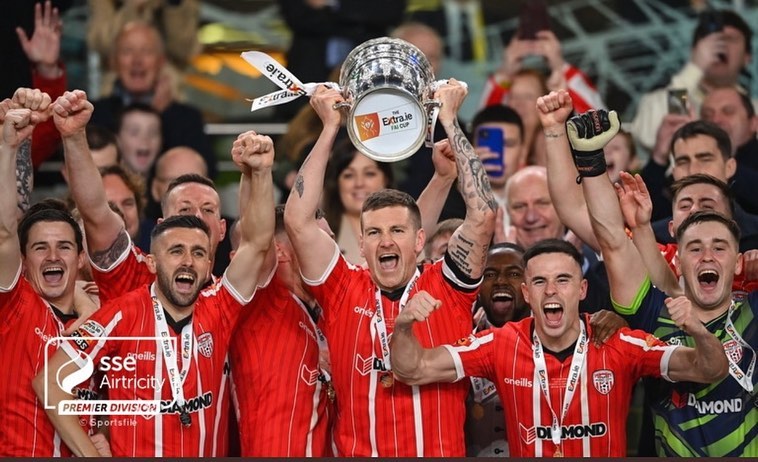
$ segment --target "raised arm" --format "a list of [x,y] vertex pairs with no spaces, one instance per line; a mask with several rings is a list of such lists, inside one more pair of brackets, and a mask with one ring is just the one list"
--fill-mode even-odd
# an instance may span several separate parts
[[422,227],[425,231],[426,236],[430,236],[436,231],[439,218],[449,193],[450,189],[456,178],[457,174],[456,159],[449,142],[446,138],[435,143],[432,153],[432,160],[434,165],[435,171],[427,186],[422,192],[417,200],[417,204],[421,213],[422,221]]
[[92,158],[86,138],[85,129],[93,111],[93,106],[87,99],[87,94],[83,90],[66,91],[53,105],[53,114],[56,127],[61,134],[65,157],[70,191],[83,220],[90,259],[99,267],[104,269],[110,267],[125,250],[128,245],[129,239],[122,219],[108,205],[102,181],[98,170]]
[[252,132],[247,132],[240,135],[234,143],[232,153],[236,163],[243,165],[243,181],[249,184],[249,197],[241,214],[239,225],[241,233],[240,244],[226,271],[225,276],[239,294],[246,299],[251,298],[261,278],[267,253],[272,245],[275,222],[272,169],[274,156],[273,142],[268,136],[258,135]]
[[314,280],[321,277],[334,257],[335,247],[333,239],[319,227],[315,217],[323,190],[325,170],[335,138],[340,127],[341,114],[333,105],[344,100],[338,91],[320,86],[311,98],[311,104],[323,123],[323,129],[310,153],[301,166],[286,204],[284,217],[286,230],[298,258],[302,275],[306,278]]
[[395,320],[395,328],[391,337],[390,348],[391,368],[395,376],[401,381],[409,385],[422,385],[435,382],[452,382],[456,380],[457,376],[455,364],[452,356],[443,346],[430,349],[423,348],[414,336],[412,329],[414,323],[426,320],[434,310],[440,307],[441,301],[434,299],[427,291],[420,291],[409,300],[407,305]]
[[577,172],[569,154],[570,150],[565,124],[574,107],[568,91],[562,90],[538,98],[536,105],[546,141],[548,184],[549,192],[559,219],[584,242],[597,252],[601,249],[592,230],[587,206],[581,186],[576,182]]
[[652,284],[672,297],[683,295],[683,290],[676,276],[658,247],[652,227],[650,223],[653,205],[647,188],[642,177],[638,174],[634,176],[626,172],[620,172],[620,184],[615,185],[624,218],[632,233],[632,240],[640,255],[650,276]]
[[617,305],[628,306],[632,305],[643,283],[647,277],[647,272],[640,256],[631,240],[627,236],[621,211],[614,189],[607,174],[603,149],[606,143],[617,133],[619,126],[618,118],[615,112],[597,111],[590,111],[569,120],[568,135],[587,205],[593,230],[600,246],[608,274],[612,299]]
[[457,119],[457,112],[467,93],[467,89],[454,79],[450,79],[449,84],[444,85],[436,92],[435,98],[440,100],[442,104],[438,119],[446,132],[456,160],[458,179],[458,185],[466,207],[466,215],[462,225],[451,236],[448,247],[448,253],[461,271],[467,276],[477,280],[482,274],[488,247],[493,235],[498,205],[494,197],[485,171],[478,156],[459,125]]
[[667,298],[665,302],[672,319],[678,327],[695,339],[696,348],[679,347],[674,351],[669,361],[668,372],[669,378],[674,381],[689,381],[703,383],[713,383],[727,376],[729,367],[722,345],[718,338],[708,331],[694,313],[690,300],[683,296],[675,298]]
[[17,213],[16,178],[16,166],[17,150],[25,140],[29,138],[33,129],[31,122],[31,109],[11,109],[5,115],[0,143],[0,287],[8,289],[12,286],[17,275],[21,264],[21,256],[17,231],[18,218]]

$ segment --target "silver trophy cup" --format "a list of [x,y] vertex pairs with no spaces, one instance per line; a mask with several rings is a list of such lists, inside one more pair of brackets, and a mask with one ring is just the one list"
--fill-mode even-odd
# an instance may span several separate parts
[[348,108],[348,134],[356,148],[365,155],[377,161],[392,162],[404,159],[415,153],[424,142],[429,124],[429,107],[437,103],[432,100],[434,77],[430,63],[422,52],[415,46],[401,39],[382,37],[365,42],[354,49],[347,57],[341,68],[339,83],[345,99],[339,106]]

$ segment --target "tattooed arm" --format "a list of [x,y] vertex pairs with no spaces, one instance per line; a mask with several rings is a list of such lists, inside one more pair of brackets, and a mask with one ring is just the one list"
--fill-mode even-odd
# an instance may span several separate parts
[[17,201],[17,215],[19,219],[30,208],[30,197],[33,186],[33,170],[31,154],[31,140],[27,139],[21,143],[17,150],[16,159],[16,177]]
[[448,248],[448,253],[460,270],[467,276],[476,280],[482,275],[488,247],[492,238],[498,205],[494,197],[485,171],[478,156],[459,125],[456,116],[458,110],[466,94],[466,89],[453,79],[450,79],[450,83],[441,87],[435,96],[442,102],[439,119],[446,132],[455,156],[458,175],[458,185],[466,206],[466,215],[463,223],[451,237]]
[[61,134],[71,193],[84,223],[88,251],[93,264],[102,269],[108,269],[128,247],[129,239],[124,227],[123,220],[108,205],[103,184],[98,170],[92,158],[86,138],[85,129],[94,108],[82,90],[64,93],[53,105],[53,114],[56,127]]
[[316,143],[300,169],[286,204],[284,217],[286,230],[298,258],[302,275],[308,279],[317,279],[321,277],[334,257],[335,244],[332,238],[319,227],[315,216],[323,190],[325,170],[335,138],[340,127],[341,113],[332,105],[343,100],[342,96],[335,90],[320,86],[311,98],[311,104],[323,123],[323,129]]
[[31,123],[31,111],[27,109],[11,109],[4,113],[2,132],[0,139],[0,278],[0,287],[7,290],[15,283],[21,263],[21,256],[17,231],[16,194],[14,188],[16,181],[16,159],[19,146],[30,137],[33,127]]

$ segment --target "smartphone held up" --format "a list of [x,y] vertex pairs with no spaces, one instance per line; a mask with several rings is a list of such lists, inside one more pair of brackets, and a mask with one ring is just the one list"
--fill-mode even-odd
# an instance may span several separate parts
[[490,152],[481,156],[481,160],[487,174],[491,177],[496,178],[502,178],[505,174],[505,152],[504,133],[503,129],[495,127],[488,127],[479,127],[476,132],[476,144],[477,148],[485,148]]

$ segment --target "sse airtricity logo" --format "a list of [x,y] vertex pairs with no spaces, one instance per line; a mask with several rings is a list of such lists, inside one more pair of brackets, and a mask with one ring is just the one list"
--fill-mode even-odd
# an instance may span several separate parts
[[[69,360],[60,367],[56,373],[56,381],[59,387],[68,394],[72,394],[74,388],[89,378],[94,373],[94,363],[89,355],[81,351],[75,351],[79,356],[79,358]],[[74,364],[76,365],[81,364],[82,360],[85,363],[78,369],[63,377],[61,377],[62,373],[69,365]]]

